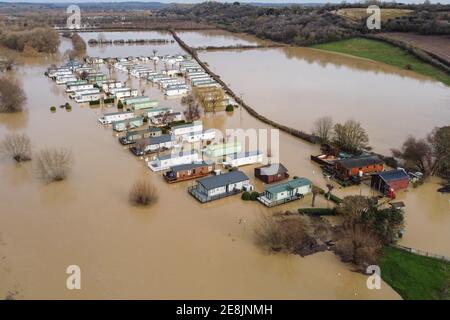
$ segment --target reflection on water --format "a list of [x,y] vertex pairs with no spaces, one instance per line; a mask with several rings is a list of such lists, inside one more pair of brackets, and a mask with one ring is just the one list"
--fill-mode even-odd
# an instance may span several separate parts
[[[320,253],[306,258],[261,252],[253,242],[252,227],[259,214],[310,206],[311,197],[269,210],[258,203],[241,201],[238,195],[204,205],[199,204],[185,191],[192,181],[169,185],[164,182],[160,173],[151,173],[143,161],[133,156],[118,143],[111,130],[98,124],[97,117],[104,112],[116,109],[74,105],[71,113],[59,109],[51,114],[49,107],[70,101],[63,93],[63,87],[57,86],[42,75],[47,65],[20,66],[18,73],[27,95],[28,121],[20,128],[32,138],[34,150],[49,146],[64,146],[72,149],[75,158],[73,169],[67,181],[49,185],[43,184],[33,176],[32,163],[17,167],[9,161],[0,161],[0,204],[0,231],[5,243],[0,249],[9,270],[0,270],[0,296],[18,285],[24,298],[166,298],[185,299],[296,298],[397,299],[398,295],[385,284],[381,290],[366,290],[366,276],[352,272],[331,253]],[[431,235],[437,222],[448,228],[450,222],[442,215],[448,201],[441,195],[436,195],[431,187],[429,191],[417,189],[407,195],[408,220],[406,244],[414,246],[423,233]],[[323,187],[327,182],[309,159],[309,154],[318,152],[318,148],[282,133],[280,137],[280,157],[292,175],[305,176]],[[224,113],[205,116],[205,128],[269,128],[240,108],[231,115]],[[146,210],[128,205],[128,191],[135,180],[143,177],[156,185],[159,193],[159,202]],[[165,99],[158,89],[134,78],[128,80],[125,74],[118,72],[115,76],[134,87],[145,88],[146,94],[161,101],[162,106],[183,110],[179,99]],[[82,291],[65,290],[66,267],[73,264],[80,265],[82,272]],[[448,250],[449,232],[436,235],[441,242],[425,241],[421,247],[431,251]],[[0,126],[0,139],[13,128],[7,126],[17,115],[5,115]],[[337,189],[337,194],[356,193],[354,189]],[[254,165],[242,168],[252,178]],[[326,201],[319,196],[317,206],[327,206]],[[260,192],[264,186],[252,179]],[[416,212],[413,205],[420,202]],[[440,210],[431,213],[432,207]]]

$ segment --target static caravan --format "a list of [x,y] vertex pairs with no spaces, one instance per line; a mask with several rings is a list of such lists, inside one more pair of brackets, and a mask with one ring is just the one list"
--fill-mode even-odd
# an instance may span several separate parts
[[110,90],[110,93],[112,93],[114,97],[118,99],[122,99],[128,97],[135,97],[138,95],[138,91],[137,89],[127,88],[115,88]]
[[209,141],[214,139],[215,137],[215,131],[214,129],[210,129],[203,132],[201,131],[197,132],[193,132],[185,134],[182,137],[183,142],[192,143],[198,142],[201,141]]
[[152,137],[160,136],[162,134],[162,130],[159,128],[153,127],[149,127],[149,128],[142,130],[133,131],[129,131],[123,136],[119,138],[119,142],[124,145],[132,144],[139,140],[147,138]]
[[199,201],[203,203],[239,193],[250,185],[249,177],[241,171],[237,170],[204,178],[197,180],[197,185],[188,188],[188,192]]
[[159,81],[159,85],[160,87],[165,88],[170,85],[185,84],[184,80],[177,78],[169,78],[171,79],[163,80]]
[[68,87],[70,86],[79,85],[88,84],[88,81],[86,80],[79,80],[75,81],[70,81],[66,83],[67,88]]
[[76,81],[77,79],[78,78],[74,75],[65,75],[61,76],[57,76],[56,79],[56,84],[60,85],[62,84],[66,84],[67,82]]
[[199,81],[192,85],[195,87],[220,87],[220,84],[213,80],[203,80],[205,81]]
[[99,93],[100,93],[100,90],[96,88],[91,88],[93,89],[83,89],[74,91],[69,94],[69,97],[73,99],[80,95],[94,94]]
[[179,69],[169,69],[167,70],[161,71],[165,74],[170,77],[174,77],[178,75],[180,73]]
[[242,152],[230,154],[226,156],[226,160],[223,164],[226,166],[236,167],[253,164],[258,163],[262,163],[263,161],[263,153],[257,150],[256,151],[252,151]]
[[74,73],[68,68],[61,68],[59,69],[53,69],[48,71],[48,77],[53,78],[53,79],[59,76],[67,75],[71,75]]
[[117,80],[108,80],[102,83],[102,89],[105,93],[109,93],[111,89],[120,88],[122,88],[123,85],[122,82],[121,82]]
[[155,152],[159,150],[165,150],[173,148],[176,144],[176,138],[168,134],[164,134],[155,137],[151,137],[144,139],[136,141],[135,145],[130,149],[133,154],[140,156],[148,153]]
[[112,113],[108,113],[104,114],[101,118],[98,119],[100,123],[105,124],[109,124],[115,121],[119,121],[133,118],[134,116],[135,118],[134,112],[116,112]]
[[166,155],[164,155],[157,157],[153,160],[148,162],[148,167],[153,171],[160,171],[169,169],[172,166],[184,164],[188,164],[196,162],[201,161],[201,159],[197,151],[193,150],[189,152],[177,153],[173,153]]
[[194,121],[190,123],[185,123],[173,126],[172,126],[170,130],[171,134],[178,136],[179,135],[183,135],[195,132],[199,132],[203,131],[203,126],[202,121]]
[[233,143],[218,144],[214,144],[210,145],[205,148],[205,152],[208,156],[213,157],[222,157],[227,155],[241,152],[241,143],[237,142],[231,142]]
[[140,102],[136,102],[131,104],[127,104],[127,106],[130,105],[132,110],[136,110],[134,111],[150,108],[155,108],[158,106],[159,102],[160,101],[154,100],[148,100],[150,101]]
[[174,79],[173,78],[165,76],[165,77],[158,78],[154,79],[153,80],[154,83],[158,84],[162,81],[166,81]]
[[213,172],[214,168],[214,164],[210,162],[201,161],[201,162],[171,166],[169,171],[165,172],[163,175],[164,179],[169,183],[173,183],[187,180],[192,179],[203,177]]
[[112,127],[114,131],[122,131],[137,128],[143,125],[143,122],[144,118],[142,117],[137,117],[133,118],[119,121],[116,121],[112,122]]
[[206,73],[204,73],[196,75],[188,76],[189,81],[193,82],[197,81],[202,80],[212,79],[210,75]]
[[87,102],[100,100],[102,96],[100,92],[96,92],[98,93],[83,93],[79,94],[75,97],[75,101],[78,103],[82,103]]
[[188,87],[185,85],[170,85],[164,90],[164,94],[168,96],[172,96],[183,95],[188,93]]
[[107,80],[106,74],[100,73],[92,73],[87,76],[87,79],[89,83],[101,84],[105,81]]
[[305,178],[293,178],[295,179],[286,182],[266,187],[265,191],[257,198],[259,201],[268,207],[270,207],[282,204],[299,199],[303,198],[307,194],[311,192],[312,188],[312,182]]
[[91,84],[80,84],[76,85],[68,85],[65,91],[68,93],[78,91],[86,90],[90,89],[94,89],[94,86]]
[[137,97],[132,97],[123,99],[124,104],[126,105],[130,105],[134,103],[138,103],[150,101],[152,100],[149,97],[145,96],[135,96]]
[[173,109],[169,108],[151,108],[147,110],[143,110],[149,119],[150,118],[157,116],[158,116],[165,113],[172,113],[173,111]]
[[181,112],[164,112],[149,118],[152,124],[157,125],[164,125],[168,123],[179,121],[183,120],[183,116]]

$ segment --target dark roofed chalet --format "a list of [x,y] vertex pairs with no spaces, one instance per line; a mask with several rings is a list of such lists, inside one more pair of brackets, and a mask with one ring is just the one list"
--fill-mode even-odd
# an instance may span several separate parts
[[273,163],[275,164],[270,164],[256,168],[254,170],[254,175],[261,180],[266,183],[271,183],[275,182],[280,181],[289,177],[288,171],[286,167],[280,163]]
[[339,160],[335,162],[335,168],[338,174],[345,178],[347,178],[358,175],[360,171],[364,174],[378,172],[382,171],[384,167],[383,161],[379,157],[375,155],[362,155],[347,159]]

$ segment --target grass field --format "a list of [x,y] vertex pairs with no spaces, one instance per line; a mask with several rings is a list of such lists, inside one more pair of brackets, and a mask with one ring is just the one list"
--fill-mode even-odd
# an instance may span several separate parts
[[410,300],[446,300],[450,299],[450,263],[427,257],[421,256],[389,247],[385,247],[383,257],[380,265],[381,269],[381,278],[387,283],[405,299]]
[[313,46],[314,48],[342,53],[373,60],[381,62],[403,69],[407,69],[423,75],[428,76],[450,86],[450,76],[443,71],[427,63],[420,60],[402,49],[381,41],[361,38],[354,38],[352,39],[343,40]]

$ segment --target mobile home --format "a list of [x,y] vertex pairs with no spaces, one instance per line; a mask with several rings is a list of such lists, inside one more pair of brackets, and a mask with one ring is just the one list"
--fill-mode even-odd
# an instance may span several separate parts
[[135,145],[130,149],[133,154],[140,156],[149,153],[173,148],[176,144],[176,139],[174,136],[167,134],[163,134],[155,137],[151,137],[144,139],[136,141]]
[[164,91],[164,94],[168,96],[172,96],[183,95],[188,93],[188,87],[185,85],[168,85]]
[[66,92],[69,93],[77,91],[87,90],[90,89],[94,89],[94,86],[91,84],[79,84],[75,85],[67,85]]
[[203,131],[203,125],[202,121],[193,121],[193,122],[176,125],[172,126],[170,130],[171,134],[178,136],[179,135],[183,135],[195,132],[199,132]]
[[307,194],[311,192],[312,188],[312,182],[305,178],[293,178],[295,179],[267,187],[265,190],[257,199],[266,206],[270,207],[282,204],[299,199],[303,198]]
[[112,113],[108,113],[104,114],[101,118],[98,119],[100,123],[105,124],[109,124],[115,121],[118,121],[130,119],[134,117],[135,117],[134,112],[116,112]]
[[142,117],[137,117],[125,120],[115,121],[112,123],[112,127],[114,131],[122,131],[137,128],[143,125],[143,122],[144,118]]
[[226,160],[223,164],[226,166],[236,167],[263,162],[263,153],[257,150],[255,151],[250,151],[235,153],[230,154],[226,156]]
[[148,167],[153,171],[160,171],[168,169],[172,166],[184,164],[188,164],[196,162],[201,161],[199,154],[194,150],[189,151],[191,152],[173,153],[156,157],[154,160],[148,162]]
[[97,92],[98,93],[82,93],[75,96],[75,101],[78,103],[82,103],[87,102],[100,100],[102,96],[101,93]]
[[205,154],[211,157],[220,157],[225,156],[229,154],[237,153],[241,152],[241,143],[237,142],[231,142],[233,143],[218,144],[214,144],[210,145],[205,148]]
[[239,193],[245,188],[250,185],[250,181],[247,175],[241,171],[237,170],[204,178],[197,180],[197,185],[188,188],[188,192],[199,201],[203,203]]
[[76,81],[77,79],[78,78],[74,75],[64,75],[60,76],[57,76],[56,79],[56,84],[60,85],[62,84],[66,84],[67,82]]
[[187,180],[192,179],[203,177],[212,173],[215,168],[213,162],[208,162],[202,161],[200,162],[171,166],[169,171],[165,172],[163,176],[165,180],[169,183],[173,183]]
[[124,104],[127,105],[135,103],[138,103],[150,101],[152,100],[149,97],[145,96],[135,96],[137,97],[132,97],[123,99]]
[[280,181],[285,179],[289,177],[288,171],[286,167],[280,163],[272,163],[274,164],[270,164],[256,168],[254,169],[254,173],[255,177],[268,184]]
[[[96,94],[98,93],[99,95],[100,91],[100,90],[96,88],[93,88],[89,89],[82,89],[74,91],[70,93],[69,92],[69,97],[73,99],[80,95]],[[97,98],[96,100],[98,100]],[[91,99],[90,101],[92,101]]]
[[119,138],[119,142],[124,145],[132,144],[139,140],[147,138],[152,137],[160,136],[162,134],[162,130],[159,128],[153,127],[149,127],[149,128],[142,130],[133,131],[129,131],[123,136]]
[[158,106],[159,102],[160,101],[154,100],[148,100],[150,101],[141,102],[137,102],[130,104],[126,104],[128,105],[126,106],[131,105],[131,109],[137,111],[135,110],[140,110],[150,108],[155,108]]
[[215,137],[215,131],[214,129],[210,129],[203,132],[201,131],[197,132],[193,132],[182,135],[182,138],[183,142],[192,143],[200,141],[209,141],[214,139]]

